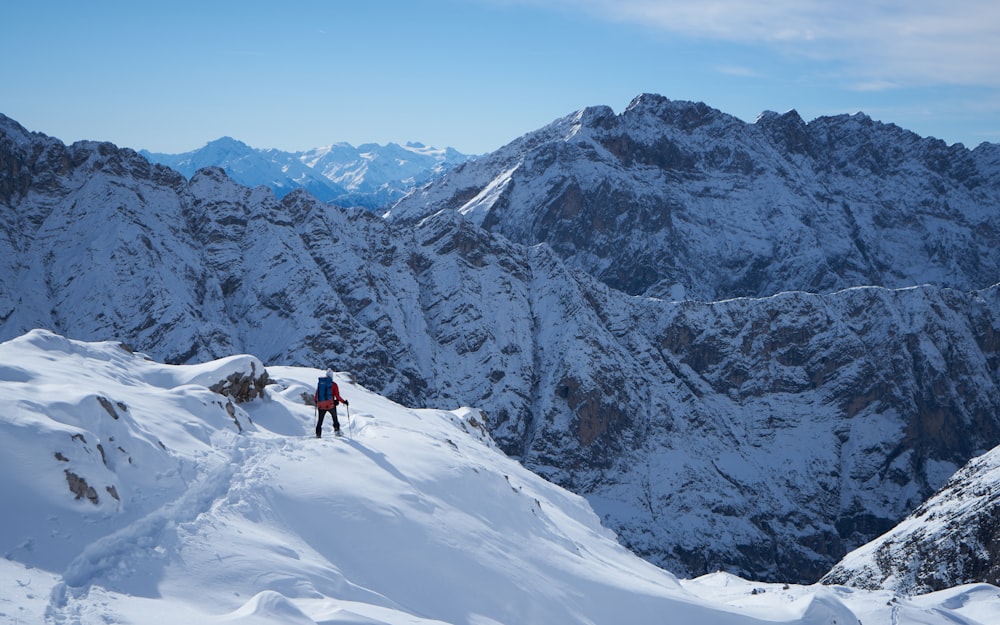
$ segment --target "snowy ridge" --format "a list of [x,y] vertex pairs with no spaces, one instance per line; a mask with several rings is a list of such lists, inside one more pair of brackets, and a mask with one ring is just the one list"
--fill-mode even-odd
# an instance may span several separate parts
[[[320,370],[270,366],[263,395],[240,405],[196,382],[263,373],[257,358],[242,356],[191,366],[162,365],[112,343],[84,343],[36,331],[0,345],[0,454],[9,479],[0,484],[0,495],[7,503],[0,543],[0,615],[10,622],[155,624],[160,623],[330,624],[452,624],[650,623],[664,616],[707,625],[826,625],[830,623],[889,622],[889,617],[914,617],[929,625],[987,623],[979,619],[1000,613],[1000,592],[975,585],[912,599],[838,588],[755,585],[728,575],[682,582],[622,549],[582,499],[539,478],[496,450],[474,409],[413,411],[354,385],[349,374],[336,375],[352,411],[339,408],[347,438],[316,440],[312,435],[313,413],[302,397],[310,395]],[[84,480],[99,496],[78,496],[72,488]]]

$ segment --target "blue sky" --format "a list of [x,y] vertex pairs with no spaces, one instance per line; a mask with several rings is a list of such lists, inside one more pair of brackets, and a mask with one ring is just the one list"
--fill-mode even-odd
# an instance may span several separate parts
[[950,143],[1000,142],[1000,3],[993,0],[683,0],[325,0],[161,2],[102,0],[80,1],[14,0],[6,5],[0,32],[0,112],[35,130],[69,142],[82,139],[107,140],[124,147],[174,153],[193,150],[218,137],[231,136],[256,147],[302,150],[342,141],[354,144],[417,141],[470,153],[485,153],[584,106],[606,104],[620,113],[638,93],[657,93],[672,99],[700,101],[751,123],[761,111],[796,109],[807,121],[819,116],[859,112]]

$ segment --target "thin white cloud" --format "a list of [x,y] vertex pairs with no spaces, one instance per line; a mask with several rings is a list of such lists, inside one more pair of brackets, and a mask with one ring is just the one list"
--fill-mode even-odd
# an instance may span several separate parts
[[855,83],[848,85],[848,88],[855,91],[866,92],[872,92],[887,91],[899,87],[899,84],[895,82],[884,80],[873,80],[871,81]]
[[650,0],[494,0],[508,3],[586,12],[606,20],[637,24],[690,37],[775,46],[788,54],[843,64],[846,80],[863,85],[922,86],[940,84],[1000,87],[1000,73],[995,65],[1000,56],[1000,3],[995,0],[845,0],[835,3],[828,0]]
[[717,66],[716,69],[719,73],[737,77],[756,78],[762,77],[761,72],[748,67],[732,65]]

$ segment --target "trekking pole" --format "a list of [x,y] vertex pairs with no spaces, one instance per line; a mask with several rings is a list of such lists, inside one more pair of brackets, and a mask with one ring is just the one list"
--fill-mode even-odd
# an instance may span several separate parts
[[353,440],[353,428],[352,423],[350,417],[349,404],[345,405],[346,410],[349,429],[349,431],[350,439]]

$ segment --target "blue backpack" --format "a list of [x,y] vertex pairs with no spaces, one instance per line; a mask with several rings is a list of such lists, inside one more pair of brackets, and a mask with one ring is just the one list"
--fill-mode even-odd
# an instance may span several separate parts
[[319,378],[316,395],[317,403],[317,408],[329,410],[334,408],[336,404],[333,395],[333,380],[325,376]]

